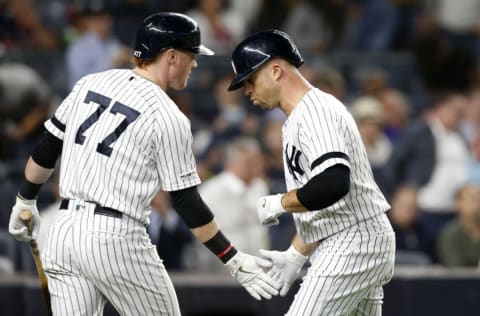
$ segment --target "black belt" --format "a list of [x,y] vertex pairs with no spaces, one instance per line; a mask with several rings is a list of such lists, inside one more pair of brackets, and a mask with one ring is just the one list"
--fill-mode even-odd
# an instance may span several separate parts
[[[122,218],[123,214],[119,211],[111,208],[105,207],[103,207],[99,205],[95,205],[94,213],[99,215],[103,215],[118,218]],[[60,206],[60,209],[68,209],[69,201],[68,199],[62,199]]]

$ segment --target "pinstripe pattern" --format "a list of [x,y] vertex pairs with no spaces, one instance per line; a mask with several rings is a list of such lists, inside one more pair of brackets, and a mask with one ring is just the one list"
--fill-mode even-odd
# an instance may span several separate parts
[[[101,205],[118,210],[145,223],[148,222],[150,201],[159,188],[169,191],[183,189],[200,183],[192,150],[193,139],[188,118],[183,114],[169,97],[155,84],[138,76],[130,70],[109,70],[108,71],[84,77],[74,88],[57,110],[54,117],[45,123],[47,130],[64,141],[61,164],[60,182],[61,196],[65,198],[96,202]],[[140,116],[128,126],[118,139],[112,144],[113,150],[111,156],[107,157],[97,152],[97,145],[125,119],[123,114],[113,114],[109,111],[116,100],[139,112]],[[108,107],[94,124],[85,131],[85,142],[81,145],[74,142],[80,126],[99,106],[93,102],[83,103],[89,91],[108,97],[112,100]],[[55,121],[65,125],[65,132],[58,128]]]
[[[52,118],[44,123],[48,131],[63,141],[60,176],[60,196],[70,200],[69,210],[62,210],[51,230],[42,254],[52,294],[52,307],[55,315],[101,315],[107,300],[123,315],[181,315],[172,283],[155,248],[151,243],[145,228],[149,221],[151,199],[160,188],[166,191],[185,189],[200,183],[192,150],[193,139],[189,120],[159,86],[137,75],[131,70],[121,69],[108,71],[86,76],[79,81],[59,107]],[[123,212],[122,218],[118,218],[94,214],[95,204]]]
[[382,285],[388,282],[393,274],[395,243],[394,235],[385,213],[376,217],[369,219],[325,239],[314,252],[310,259],[312,263],[290,308],[286,315],[292,316],[347,315],[381,315],[381,308],[383,296]]
[[333,97],[317,89],[312,89],[304,97],[289,116],[282,129],[282,135],[284,151],[295,146],[302,154],[299,159],[299,164],[305,173],[292,175],[286,162],[284,167],[285,171],[285,177],[288,191],[302,187],[313,177],[335,164],[342,164],[348,166],[351,172],[351,183],[350,192],[342,199],[333,205],[323,210],[314,212],[294,213],[294,217],[297,230],[305,242],[313,242],[325,238],[354,225],[358,222],[375,216],[384,212],[390,207],[374,181],[371,170],[361,138],[355,123],[345,106]]
[[[69,210],[60,211],[53,228],[49,233],[47,245],[42,254],[51,289],[52,301],[52,309],[55,315],[102,315],[105,302],[108,300],[122,315],[181,315],[174,289],[160,258],[150,240],[144,226],[137,221],[125,216],[121,219],[105,216],[93,215],[94,204],[77,201],[70,203]],[[55,243],[60,239],[63,243]]]
[[308,92],[290,114],[282,129],[286,182],[288,191],[302,187],[316,175],[336,164],[342,164],[349,167],[351,183],[349,193],[330,207],[317,211],[293,213],[297,231],[306,243],[320,241],[319,245],[310,257],[311,265],[287,314],[290,316],[381,315],[383,293],[382,286],[391,279],[393,272],[395,245],[394,233],[385,213],[390,207],[374,180],[363,143],[354,120],[343,104],[330,95],[315,88]]

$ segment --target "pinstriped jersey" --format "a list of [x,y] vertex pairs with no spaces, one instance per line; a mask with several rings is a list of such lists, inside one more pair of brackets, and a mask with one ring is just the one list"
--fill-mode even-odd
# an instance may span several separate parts
[[354,225],[358,222],[375,216],[388,210],[390,206],[374,181],[371,169],[363,143],[355,121],[344,105],[334,97],[316,88],[312,88],[302,99],[290,114],[282,127],[282,137],[284,156],[284,167],[286,183],[288,191],[300,188],[316,175],[336,164],[342,164],[350,168],[351,180],[349,193],[334,204],[324,209],[293,214],[297,230],[304,241],[309,243],[322,239]]
[[160,188],[166,191],[180,190],[200,183],[192,148],[193,139],[189,120],[159,86],[127,69],[116,69],[86,76],[79,81],[56,111],[53,117],[45,122],[45,126],[48,131],[63,141],[60,177],[60,193],[63,198],[87,201],[118,210],[127,215],[148,224],[151,199]]

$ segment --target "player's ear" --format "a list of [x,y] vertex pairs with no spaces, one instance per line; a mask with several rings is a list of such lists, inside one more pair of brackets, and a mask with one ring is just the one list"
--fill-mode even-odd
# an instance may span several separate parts
[[177,55],[177,51],[174,49],[169,49],[165,52],[166,54],[167,60],[169,64],[171,64],[175,62],[178,57]]
[[276,81],[280,79],[283,74],[283,69],[279,63],[274,62],[274,63],[271,64],[271,72],[272,78]]

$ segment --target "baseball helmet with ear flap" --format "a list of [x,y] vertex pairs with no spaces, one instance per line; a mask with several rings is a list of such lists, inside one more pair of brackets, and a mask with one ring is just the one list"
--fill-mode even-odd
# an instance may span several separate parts
[[228,89],[230,91],[235,90],[243,86],[243,81],[247,79],[258,69],[268,61],[273,58],[281,58],[298,68],[304,63],[303,59],[294,43],[286,33],[278,30],[270,30],[256,33],[250,36],[239,43],[233,52],[231,62],[235,75]]
[[183,50],[202,55],[214,55],[214,52],[201,44],[201,36],[198,24],[191,18],[185,15],[179,13],[165,12],[160,12],[152,15],[146,18],[138,27],[136,37],[133,53],[135,57],[145,60],[151,60],[155,58],[159,52],[169,48],[173,48]]

